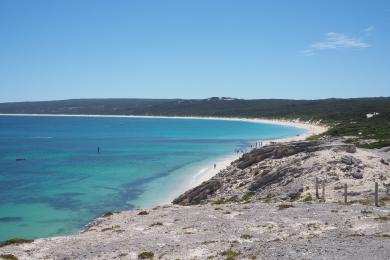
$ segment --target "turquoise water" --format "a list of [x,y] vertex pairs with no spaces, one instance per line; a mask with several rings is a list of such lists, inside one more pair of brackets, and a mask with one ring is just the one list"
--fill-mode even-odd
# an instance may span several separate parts
[[[285,137],[303,133],[303,129],[267,124],[259,124],[250,122],[190,119],[132,118],[102,117],[81,117],[9,116],[0,116],[0,241],[14,237],[33,238],[75,233],[91,220],[106,212],[153,206],[166,200],[179,191],[185,181],[203,166],[230,154],[236,149],[245,149],[255,140]],[[16,158],[27,158],[17,162]],[[96,152],[100,146],[100,153]]]

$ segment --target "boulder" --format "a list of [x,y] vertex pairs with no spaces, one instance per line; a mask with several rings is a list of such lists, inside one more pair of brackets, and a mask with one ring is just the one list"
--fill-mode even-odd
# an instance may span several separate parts
[[356,146],[352,145],[347,146],[345,147],[345,151],[349,153],[355,153],[356,151]]
[[331,149],[339,151],[345,151],[350,153],[356,151],[356,149],[353,145],[349,144],[329,144],[323,141],[297,141],[299,142],[279,143],[271,144],[258,149],[255,149],[248,153],[243,155],[240,159],[237,160],[237,167],[240,169],[244,169],[249,167],[254,164],[262,161],[268,158],[275,159],[279,159],[297,154],[302,152],[309,153],[318,151]]
[[355,158],[355,157],[348,155],[343,155],[341,158],[341,162],[347,165],[358,165],[362,164],[361,160]]
[[341,162],[347,165],[351,165],[353,164],[352,160],[352,156],[345,155],[341,157]]
[[208,196],[212,194],[222,186],[222,182],[218,179],[211,179],[208,181],[204,182],[198,186],[186,192],[177,198],[173,200],[172,204],[186,205],[190,205],[199,204],[206,201],[205,200],[209,197]]
[[385,160],[382,158],[380,161],[381,163],[385,165],[389,165],[389,162]]
[[355,172],[351,173],[351,176],[356,179],[362,179],[363,177],[363,173],[361,172]]
[[293,185],[290,190],[287,194],[291,199],[297,199],[295,198],[299,197],[300,193],[304,192],[303,191],[303,186],[300,184],[295,184],[297,185]]

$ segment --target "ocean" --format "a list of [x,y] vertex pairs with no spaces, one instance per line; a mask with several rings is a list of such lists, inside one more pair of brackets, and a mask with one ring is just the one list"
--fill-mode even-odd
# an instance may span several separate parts
[[158,118],[33,116],[0,116],[0,241],[16,237],[33,238],[71,234],[79,231],[88,223],[105,212],[155,206],[163,203],[167,203],[187,189],[198,175],[213,169],[214,163],[219,166],[227,159],[236,156],[235,150],[245,150],[256,141],[261,140],[287,137],[304,133],[306,129],[270,124],[225,120]]

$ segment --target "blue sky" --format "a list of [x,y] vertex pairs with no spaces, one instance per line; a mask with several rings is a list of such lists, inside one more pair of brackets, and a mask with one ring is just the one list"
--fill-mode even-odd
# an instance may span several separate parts
[[287,1],[201,0],[121,1],[117,0],[103,1],[74,0],[40,1],[0,0],[0,102],[78,98],[204,98],[212,96],[227,96],[241,98],[281,98],[310,99],[340,97],[390,96],[390,1],[328,0]]

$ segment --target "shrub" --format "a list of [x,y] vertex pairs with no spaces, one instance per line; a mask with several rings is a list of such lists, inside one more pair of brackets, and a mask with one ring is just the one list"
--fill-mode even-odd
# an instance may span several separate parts
[[279,204],[278,207],[279,210],[281,210],[293,207],[295,207],[291,204]]
[[18,260],[18,258],[12,254],[1,254],[0,257],[1,259],[12,260]]
[[255,192],[251,191],[249,192],[248,192],[242,197],[241,201],[245,202],[250,200],[255,194]]
[[350,205],[358,203],[364,205],[368,206],[373,204],[372,203],[372,202],[367,199],[361,199],[359,200],[354,200],[348,201],[348,203],[346,204]]
[[150,227],[157,226],[161,226],[164,224],[160,222],[156,222],[152,224],[151,223]]
[[246,234],[244,234],[240,236],[240,238],[245,239],[251,239],[252,237],[253,236]]
[[236,259],[234,258],[241,254],[239,251],[235,251],[230,249],[225,251],[224,250],[221,254],[222,256],[226,256],[227,258],[225,259],[230,260]]
[[34,241],[34,240],[25,239],[21,238],[12,238],[14,239],[10,239],[5,241],[0,244],[0,247],[14,244],[15,245],[21,244],[24,243],[30,243]]
[[153,259],[154,257],[154,253],[150,252],[143,252],[139,254],[138,257],[140,259]]
[[212,204],[216,205],[220,205],[225,204],[225,200],[223,199],[219,199],[213,202],[215,203]]
[[390,238],[390,233],[389,233],[380,232],[378,233],[373,234],[377,237],[381,237]]
[[309,194],[311,193],[307,194],[305,198],[302,200],[305,202],[312,202],[313,200],[313,198],[311,194]]
[[390,216],[380,216],[376,218],[375,219],[375,220],[382,221],[390,221]]

